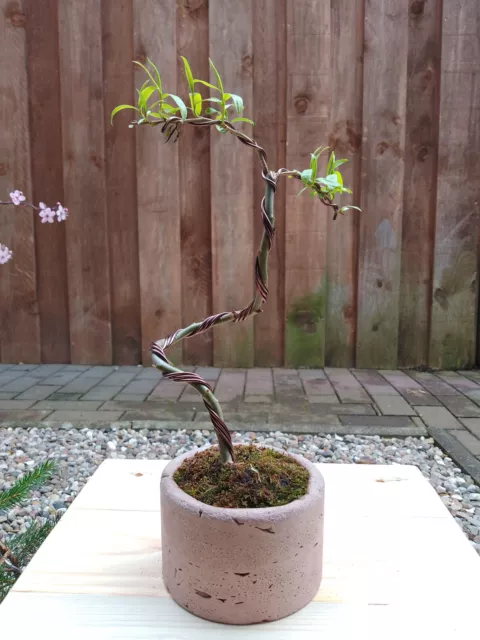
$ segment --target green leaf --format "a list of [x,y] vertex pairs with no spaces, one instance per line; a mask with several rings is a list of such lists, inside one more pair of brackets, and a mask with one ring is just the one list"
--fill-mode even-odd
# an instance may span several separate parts
[[317,158],[318,157],[313,154],[311,154],[310,168],[311,172],[311,181],[315,181],[317,169]]
[[212,97],[207,98],[203,99],[204,102],[212,102],[216,103],[223,104],[223,101],[218,98]]
[[226,133],[227,131],[227,129],[221,125],[216,125],[216,129],[221,133]]
[[348,162],[348,159],[339,159],[341,160],[336,160],[334,163],[333,169],[335,169],[345,163]]
[[241,117],[237,117],[231,120],[232,123],[239,122],[246,122],[252,125],[254,125],[254,122],[251,120],[247,118]]
[[309,183],[308,184],[312,183],[312,170],[310,169],[306,169],[301,172],[301,179],[305,184]]
[[209,58],[209,63],[215,75],[217,82],[217,86],[220,93],[223,96],[224,91],[222,81],[220,76],[212,60],[210,59]]
[[351,209],[353,209],[361,212],[361,210],[359,207],[351,205],[348,206],[344,206],[340,209],[340,213],[344,214],[343,213]]
[[195,83],[199,83],[210,88],[214,90],[219,91],[218,87],[217,87],[210,83],[206,81],[199,79],[195,79],[194,81]]
[[190,94],[190,98],[192,109],[193,112],[196,117],[200,116],[202,109],[202,97],[200,93],[196,92],[192,93],[194,94]]
[[308,190],[308,187],[304,187],[297,193],[296,197],[300,196],[304,191]]
[[184,56],[181,56],[184,66],[185,74],[187,81],[190,93],[194,94],[195,93],[195,89],[194,88],[195,83],[191,70],[190,66],[187,60]]
[[343,187],[343,179],[341,173],[337,171],[334,171],[332,175],[334,175],[337,177],[337,181],[340,186]]
[[160,95],[162,91],[161,86],[157,86],[157,82],[156,81],[148,69],[141,63],[137,61],[133,61],[135,62],[133,63],[140,67],[141,67],[148,76],[153,85],[155,86],[160,93]]
[[230,94],[230,98],[232,99],[234,105],[237,112],[237,113],[241,113],[243,111],[244,107],[243,99],[239,96],[234,94]]
[[319,147],[314,151],[314,155],[318,156],[317,157],[317,158],[326,150],[328,150],[328,147]]
[[138,112],[139,112],[139,109],[134,106],[130,105],[122,104],[124,105],[119,105],[112,110],[111,117],[111,124],[113,121],[113,119],[116,114],[121,111],[127,109],[132,109]]
[[160,74],[158,69],[154,63],[148,58],[147,59],[148,63],[152,66],[155,72],[157,81],[156,83],[156,87],[160,94],[162,94],[162,86]]
[[181,98],[173,94],[168,94],[171,99],[176,103],[179,108],[181,116],[183,120],[187,119],[188,114],[187,112],[187,108],[185,104]]
[[141,110],[147,107],[147,102],[150,97],[155,91],[156,89],[150,85],[140,91],[138,101],[138,106]]
[[220,112],[214,108],[208,107],[205,111],[206,114],[211,114],[215,113],[220,114]]
[[327,165],[326,172],[327,175],[329,175],[333,172],[334,168],[335,156],[334,152],[332,151],[329,158]]
[[148,112],[148,115],[154,117],[161,119],[164,119],[164,116],[159,112]]

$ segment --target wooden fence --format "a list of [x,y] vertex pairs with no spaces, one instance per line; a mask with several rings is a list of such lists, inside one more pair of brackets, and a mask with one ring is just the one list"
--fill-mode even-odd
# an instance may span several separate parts
[[0,269],[1,322],[0,353],[2,362],[136,363],[148,360],[149,342],[210,313],[244,306],[252,298],[254,254],[261,232],[259,205],[264,185],[254,153],[230,137],[203,130],[184,130],[177,145],[164,145],[159,129],[128,130],[129,112],[120,113],[112,128],[108,116],[115,105],[133,100],[134,90],[143,80],[131,61],[152,58],[161,67],[164,83],[173,94],[186,92],[179,55],[186,55],[199,77],[208,77],[208,56],[214,60],[231,91],[244,96],[246,111],[256,122],[255,136],[267,150],[271,167],[307,168],[310,150],[325,142],[349,160],[344,176],[363,212],[333,221],[323,206],[305,196],[296,199],[297,181],[281,183],[276,198],[278,230],[271,262],[270,297],[264,313],[244,323],[226,326],[183,343],[169,352],[176,361],[224,366],[250,366],[467,367],[475,363],[477,320],[478,207],[480,196],[480,2],[474,0],[132,0],[0,0],[0,193],[3,198],[13,186],[40,200],[66,202],[72,215],[65,225],[41,225],[38,217],[17,209],[0,211],[0,240],[14,250],[15,260]]

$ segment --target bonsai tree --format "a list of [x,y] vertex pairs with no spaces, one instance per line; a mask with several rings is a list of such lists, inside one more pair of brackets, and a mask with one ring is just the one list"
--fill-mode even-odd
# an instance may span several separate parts
[[[68,209],[58,202],[53,206],[48,206],[42,202],[37,206],[32,203],[27,201],[25,196],[22,191],[16,189],[9,193],[10,200],[6,201],[0,201],[0,205],[7,206],[20,206],[30,208],[39,213],[42,223],[53,223],[56,221],[61,222],[66,220],[68,216]],[[13,258],[13,251],[0,242],[0,265],[5,264]]]
[[[188,100],[165,91],[158,68],[148,59],[147,66],[135,62],[146,73],[146,80],[138,90],[137,106],[124,104],[118,106],[112,111],[111,118],[123,109],[133,109],[138,114],[136,119],[130,123],[130,127],[141,126],[160,127],[166,141],[177,141],[183,126],[214,127],[219,134],[231,135],[240,142],[256,151],[265,185],[265,194],[259,207],[264,229],[255,264],[255,297],[243,309],[221,312],[194,323],[154,342],[151,348],[153,364],[167,379],[192,385],[201,396],[208,411],[218,440],[221,460],[224,464],[235,461],[231,435],[224,421],[222,410],[211,386],[197,374],[183,371],[174,365],[168,358],[165,352],[168,347],[185,338],[192,337],[223,323],[244,321],[250,316],[260,313],[268,297],[268,256],[274,240],[275,230],[274,197],[280,177],[294,178],[303,184],[301,191],[319,199],[321,203],[332,210],[334,220],[349,209],[359,209],[353,206],[339,207],[334,201],[335,196],[351,192],[343,183],[342,176],[338,169],[347,159],[335,159],[334,151],[330,153],[324,174],[320,174],[318,164],[320,155],[328,149],[319,147],[311,155],[310,166],[302,170],[282,168],[274,170],[269,167],[266,152],[256,140],[235,127],[242,122],[254,126],[253,121],[243,116],[244,106],[242,98],[226,89],[218,71],[210,59],[210,64],[216,84],[194,77],[188,61],[182,56],[188,89]],[[206,98],[199,90],[210,89],[210,94]]]

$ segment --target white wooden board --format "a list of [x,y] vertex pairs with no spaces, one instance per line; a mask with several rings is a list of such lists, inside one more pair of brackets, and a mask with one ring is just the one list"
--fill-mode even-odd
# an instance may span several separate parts
[[289,618],[267,625],[231,628],[202,621],[185,612],[170,599],[161,580],[161,559],[159,486],[164,461],[109,460],[102,464],[32,561],[0,609],[0,630],[15,629],[27,635],[28,626],[49,628],[49,637],[130,638],[190,639],[235,637],[248,638],[377,638],[393,637],[430,638],[478,637],[476,607],[480,582],[480,560],[430,485],[414,466],[320,465],[326,484],[326,520],[323,583],[313,603]]

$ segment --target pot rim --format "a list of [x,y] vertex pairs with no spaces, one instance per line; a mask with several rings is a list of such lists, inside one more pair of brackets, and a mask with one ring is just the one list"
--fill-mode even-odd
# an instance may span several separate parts
[[[201,511],[204,517],[225,519],[227,515],[232,520],[238,518],[247,521],[263,522],[273,518],[277,519],[290,518],[297,512],[302,512],[310,507],[310,505],[318,499],[318,494],[324,493],[325,489],[324,479],[318,468],[303,456],[263,444],[253,444],[260,448],[267,448],[277,451],[294,459],[309,471],[309,480],[306,494],[285,505],[254,508],[237,508],[217,507],[203,503],[182,490],[173,479],[173,474],[184,461],[200,452],[218,445],[209,445],[189,451],[171,460],[163,470],[161,478],[162,495],[164,491],[176,502],[182,504],[183,508],[197,513]],[[233,446],[239,446],[244,443],[238,443]]]

